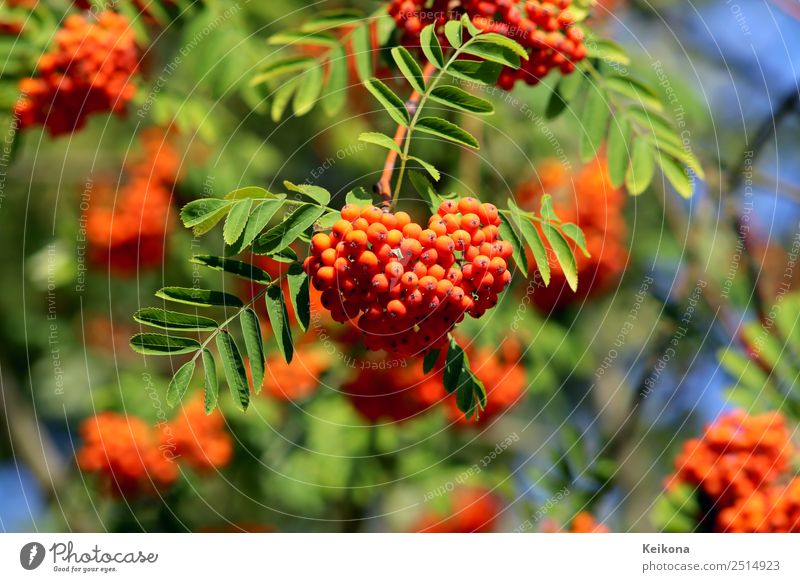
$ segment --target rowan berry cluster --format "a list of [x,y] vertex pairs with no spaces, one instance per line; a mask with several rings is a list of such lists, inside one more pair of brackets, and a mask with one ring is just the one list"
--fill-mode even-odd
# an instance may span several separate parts
[[702,437],[687,441],[675,463],[676,473],[668,486],[685,483],[698,488],[701,494],[701,520],[710,521],[715,530],[725,532],[758,532],[762,531],[785,532],[800,530],[800,481],[790,474],[792,456],[797,452],[783,416],[775,412],[749,417],[744,411],[733,411],[707,428]]
[[[389,12],[404,32],[403,43],[409,45],[418,45],[420,32],[425,26],[435,23],[440,31],[448,20],[456,20],[466,14],[477,28],[485,32],[497,33],[511,38],[528,50],[529,57],[518,70],[504,68],[498,80],[498,86],[509,91],[518,79],[530,85],[535,85],[553,69],[559,69],[562,74],[568,74],[574,71],[575,63],[587,57],[587,49],[583,43],[584,33],[574,25],[574,18],[569,11],[571,0],[557,0],[549,1],[529,0],[523,3],[516,0],[435,0],[432,7],[426,8],[427,0],[393,0],[390,5]],[[441,42],[446,43],[446,39],[442,34]]]
[[754,492],[750,495],[737,500],[733,505],[722,510],[718,518],[718,530],[722,532],[737,533],[800,533],[800,478],[795,478],[786,485],[774,485]]
[[500,240],[498,229],[500,221],[496,206],[469,197],[458,200],[446,200],[429,220],[426,228],[414,223],[406,212],[389,213],[374,206],[362,208],[348,203],[342,210],[341,217],[329,233],[317,233],[311,239],[311,253],[304,264],[314,287],[322,292],[321,302],[337,322],[354,321],[364,336],[366,347],[371,350],[383,350],[403,356],[415,356],[443,346],[449,332],[468,314],[477,319],[497,303],[498,295],[510,282],[511,276],[506,260],[513,254],[510,243]]
[[173,455],[186,462],[197,471],[205,472],[228,465],[233,455],[233,444],[231,436],[225,429],[225,419],[218,410],[206,415],[203,399],[198,397],[190,400],[180,411],[170,424],[171,432],[171,440],[168,431],[161,433],[164,446],[173,445]]
[[56,136],[70,133],[83,127],[90,114],[108,112],[122,115],[137,90],[131,79],[139,67],[139,56],[133,31],[126,18],[112,11],[105,11],[96,16],[70,15],[55,36],[55,47],[39,59],[35,77],[23,79],[20,83],[21,96],[15,105],[15,112],[21,128],[42,124],[52,136]]
[[441,400],[444,391],[439,377],[434,374],[424,374],[421,362],[415,362],[407,366],[399,365],[395,366],[387,362],[386,366],[370,365],[361,368],[354,379],[342,386],[342,391],[359,414],[370,423],[391,422],[403,422],[424,412]]
[[602,293],[612,288],[622,275],[628,260],[626,241],[626,224],[623,212],[626,196],[622,190],[613,186],[609,177],[605,158],[599,156],[576,172],[571,172],[558,160],[545,160],[537,168],[536,177],[523,183],[516,191],[517,202],[521,207],[532,210],[538,209],[543,195],[548,194],[552,195],[554,211],[562,221],[576,223],[584,233],[589,257],[585,256],[574,244],[570,243],[575,257],[579,283],[578,291],[574,292],[569,288],[564,273],[545,239],[545,245],[550,259],[551,281],[549,286],[537,285],[532,295],[533,302],[543,311],[557,309]]
[[447,393],[443,385],[443,372],[446,355],[444,350],[433,369],[425,374],[421,362],[413,362],[409,365],[397,366],[388,363],[384,366],[365,366],[353,380],[343,386],[343,390],[355,408],[370,422],[388,421],[401,422],[431,409],[442,403],[449,421],[464,425],[487,421],[498,416],[519,402],[523,396],[526,383],[525,371],[519,360],[520,354],[519,344],[513,340],[503,342],[499,349],[479,348],[468,346],[466,350],[472,371],[484,385],[488,396],[486,408],[481,411],[479,419],[467,419],[462,411],[458,409],[455,396]]
[[77,455],[78,465],[82,471],[99,474],[105,487],[112,496],[127,497],[154,494],[171,486],[179,477],[179,460],[202,472],[229,464],[233,451],[232,438],[224,429],[225,422],[218,410],[206,416],[202,399],[196,398],[189,402],[173,420],[157,428],[134,416],[105,412],[85,420],[79,428],[83,444]]
[[99,201],[92,204],[86,214],[86,232],[89,245],[89,257],[91,262],[100,267],[109,267],[112,272],[118,275],[131,275],[141,269],[158,266],[163,263],[167,236],[173,225],[171,206],[172,191],[179,174],[180,156],[162,130],[153,128],[145,131],[140,139],[142,156],[127,168],[128,180],[116,194],[111,182],[98,184],[92,198]]
[[178,465],[159,448],[159,439],[151,427],[141,419],[110,412],[104,412],[86,420],[80,425],[80,433],[84,444],[77,454],[77,462],[82,471],[101,474],[104,486],[111,494],[118,497],[126,497],[154,493],[168,487],[178,479]]
[[440,511],[429,510],[414,524],[413,531],[424,533],[488,533],[493,531],[497,524],[502,508],[500,501],[491,491],[478,487],[459,487],[454,489],[447,500],[450,510],[445,514]]

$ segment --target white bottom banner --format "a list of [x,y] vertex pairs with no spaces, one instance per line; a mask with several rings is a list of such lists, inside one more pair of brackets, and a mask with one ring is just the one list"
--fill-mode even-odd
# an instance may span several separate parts
[[764,581],[800,580],[800,536],[789,534],[670,534],[351,534],[0,534],[0,580],[92,579],[122,581],[160,580],[198,574],[200,580],[244,580],[250,578],[290,581],[337,580],[358,581],[458,580],[462,582],[512,579],[547,580],[549,576],[568,581],[600,579],[629,580],[685,580]]

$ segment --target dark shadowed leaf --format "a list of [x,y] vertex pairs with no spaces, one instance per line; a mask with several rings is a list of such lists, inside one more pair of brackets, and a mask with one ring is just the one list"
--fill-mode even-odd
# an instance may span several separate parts
[[230,389],[234,402],[242,411],[246,410],[249,404],[250,396],[245,367],[241,354],[232,336],[226,331],[221,331],[216,338],[216,344],[223,366],[224,373]]
[[256,394],[259,394],[264,380],[265,368],[265,358],[261,330],[258,317],[253,309],[244,309],[240,316],[240,321],[241,327],[249,362],[253,387]]
[[202,357],[204,369],[205,387],[204,401],[206,414],[210,414],[217,405],[219,389],[219,382],[217,374],[216,364],[212,354],[206,347],[202,351]]
[[428,179],[422,174],[418,172],[412,171],[408,173],[410,181],[414,187],[433,213],[437,212],[442,200],[441,196],[436,191]]
[[432,371],[435,367],[439,359],[440,355],[440,350],[436,349],[431,349],[425,356],[423,362],[423,372],[427,374]]
[[469,366],[466,355],[463,350],[453,338],[450,338],[443,374],[443,385],[448,393],[454,392],[458,387],[463,368]]
[[296,318],[302,330],[307,332],[310,321],[310,300],[309,281],[308,276],[300,264],[294,263],[289,268],[287,274],[287,278],[292,306]]
[[217,256],[205,255],[195,255],[190,261],[191,263],[202,265],[215,270],[227,272],[236,276],[262,284],[268,284],[272,278],[261,268],[249,263]]
[[196,306],[207,307],[213,306],[236,307],[240,307],[243,305],[241,300],[237,297],[227,293],[210,290],[180,287],[165,287],[156,292],[156,297],[174,302]]
[[489,61],[467,60],[457,60],[448,67],[448,73],[454,77],[470,82],[475,82],[481,84],[491,85],[496,82],[502,69],[502,65]]

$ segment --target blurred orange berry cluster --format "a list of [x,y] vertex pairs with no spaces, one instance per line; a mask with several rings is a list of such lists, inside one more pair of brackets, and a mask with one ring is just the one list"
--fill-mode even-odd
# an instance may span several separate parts
[[297,347],[291,364],[287,364],[281,354],[275,353],[267,357],[265,376],[263,386],[266,393],[275,399],[294,402],[303,400],[309,397],[317,391],[320,385],[320,377],[329,366],[331,359],[328,353],[323,349],[306,345]]
[[[538,166],[536,178],[528,181],[520,186],[516,193],[518,203],[521,207],[532,210],[538,210],[543,194],[552,195],[554,212],[564,223],[576,223],[585,233],[587,249],[591,256],[587,257],[570,241],[570,245],[576,258],[579,283],[577,292],[572,292],[552,250],[544,241],[550,258],[551,280],[550,286],[538,285],[531,296],[535,304],[546,311],[580,301],[591,295],[605,292],[621,277],[628,260],[626,241],[626,226],[623,212],[625,193],[611,184],[604,157],[598,157],[575,173],[558,160],[546,160]],[[536,277],[541,278],[537,270]]]
[[104,11],[97,15],[70,15],[63,26],[55,35],[55,47],[39,59],[35,77],[23,79],[20,83],[21,95],[15,106],[15,114],[19,120],[20,128],[43,124],[53,137],[70,133],[83,127],[89,115],[94,113],[111,112],[122,115],[137,90],[131,79],[139,67],[139,56],[133,32],[126,18],[112,11]]
[[459,424],[483,423],[499,415],[522,400],[526,385],[526,373],[520,360],[521,348],[516,340],[508,339],[498,348],[467,346],[466,351],[472,371],[484,385],[488,398],[487,405],[477,420],[473,417],[468,420],[458,408],[454,395],[448,395],[444,388],[442,377],[446,353],[442,353],[439,361],[430,373],[424,374],[421,362],[408,362],[404,360],[387,360],[381,365],[374,363],[363,366],[354,380],[343,386],[343,390],[355,408],[370,422],[387,421],[401,422],[444,402],[448,419]]
[[684,483],[695,486],[711,506],[703,510],[713,519],[716,531],[725,532],[779,532],[800,531],[800,480],[790,475],[790,462],[797,451],[783,415],[777,412],[751,416],[738,409],[722,417],[707,428],[701,437],[687,441],[675,462],[676,472],[668,486]]
[[99,199],[92,204],[86,215],[87,238],[90,244],[90,261],[97,266],[108,266],[113,273],[120,275],[133,274],[139,269],[157,266],[163,263],[167,236],[174,225],[170,205],[173,188],[177,180],[180,166],[180,157],[163,130],[152,128],[143,132],[140,142],[141,155],[127,168],[128,180],[116,193],[113,186],[107,183],[97,185],[94,196]]
[[426,511],[414,525],[413,531],[424,533],[487,533],[494,530],[502,509],[499,499],[491,492],[485,489],[476,487],[460,487],[453,490],[448,501],[450,509],[446,514],[432,509]]
[[595,517],[589,512],[583,511],[575,515],[570,522],[568,527],[561,528],[555,520],[549,518],[543,523],[542,532],[545,533],[609,533],[610,529],[602,523],[597,521]]
[[232,438],[224,429],[225,420],[218,411],[206,416],[202,400],[196,399],[189,402],[175,418],[161,427],[153,427],[138,417],[111,412],[104,412],[83,421],[79,432],[84,443],[77,454],[77,461],[81,471],[99,474],[103,485],[110,494],[119,497],[126,497],[153,494],[166,489],[176,481],[179,475],[179,460],[198,470],[209,470],[227,465],[233,454]]

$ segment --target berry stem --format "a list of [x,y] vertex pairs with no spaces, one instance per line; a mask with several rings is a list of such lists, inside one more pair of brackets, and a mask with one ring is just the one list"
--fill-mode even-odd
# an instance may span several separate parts
[[[392,207],[392,193],[391,182],[393,173],[398,155],[398,152],[389,149],[386,159],[382,175],[380,180],[376,186],[377,193],[381,195],[385,206]],[[422,96],[418,91],[414,90],[405,104],[406,109],[413,115],[418,108]],[[409,128],[399,124],[393,139],[399,148],[403,148],[404,142]],[[427,63],[423,70],[423,78],[426,83],[434,73],[436,67],[431,63]],[[405,164],[405,159],[401,159],[401,167]]]

